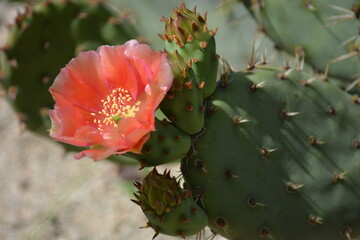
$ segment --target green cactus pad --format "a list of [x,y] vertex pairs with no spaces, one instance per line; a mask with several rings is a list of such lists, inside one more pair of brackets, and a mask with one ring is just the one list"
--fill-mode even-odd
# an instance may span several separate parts
[[101,3],[92,3],[72,1],[53,2],[47,1],[32,8],[28,7],[26,12],[18,17],[15,24],[10,30],[8,41],[3,50],[1,65],[4,71],[4,79],[3,84],[7,92],[7,97],[19,113],[20,120],[26,125],[27,129],[46,135],[51,126],[47,110],[53,108],[54,102],[48,90],[56,76],[62,67],[81,50],[94,49],[101,45],[110,44],[119,44],[136,37],[136,32],[132,26],[123,19],[119,19]]
[[354,239],[360,236],[360,109],[359,101],[332,84],[291,69],[284,72],[268,67],[257,67],[252,73],[233,73],[224,78],[226,82],[219,84],[220,88],[208,100],[208,116],[205,120],[205,131],[194,144],[196,154],[182,161],[182,170],[185,180],[192,192],[194,197],[204,208],[209,218],[209,227],[217,233],[233,240],[244,239],[309,240],[317,239],[338,240]]
[[171,123],[164,119],[163,121],[156,119],[156,131],[150,133],[150,138],[144,145],[142,149],[142,154],[128,153],[124,154],[127,156],[136,159],[140,162],[142,167],[157,166],[165,163],[183,158],[187,153],[190,149],[191,145],[191,140],[189,136],[177,128],[172,125]]
[[329,75],[349,81],[352,81],[360,76],[360,59],[359,51],[360,47],[359,34],[359,20],[360,4],[358,0],[313,0],[309,1],[297,0],[290,1],[286,0],[256,1],[246,0],[244,2],[260,24],[265,33],[276,42],[277,46],[293,54],[295,49],[305,52],[305,60],[322,72],[326,71],[327,64],[330,64]]
[[137,200],[132,200],[141,207],[145,215],[149,221],[146,227],[152,227],[155,231],[154,239],[160,233],[173,236],[178,236],[183,238],[195,234],[203,229],[207,224],[207,217],[204,211],[196,204],[188,190],[182,190],[179,183],[176,178],[170,176],[170,172],[165,170],[163,174],[159,174],[155,168],[145,178],[142,184],[138,182],[134,184],[138,190],[138,194],[135,194]]

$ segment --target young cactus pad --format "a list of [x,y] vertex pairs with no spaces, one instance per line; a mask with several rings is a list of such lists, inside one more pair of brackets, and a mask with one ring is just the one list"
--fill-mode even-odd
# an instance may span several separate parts
[[205,82],[204,91],[206,98],[214,92],[216,84],[218,60],[218,56],[216,53],[215,39],[214,37],[218,29],[210,30],[208,29],[207,20],[207,14],[201,15],[194,10],[192,11],[186,8],[185,3],[180,3],[179,7],[175,9],[169,19],[165,18],[161,20],[165,22],[165,33],[159,36],[165,41],[166,50],[170,52],[178,51],[184,59],[193,69],[197,78],[198,84]]
[[205,131],[194,144],[196,154],[182,160],[182,170],[185,180],[198,203],[202,205],[209,218],[209,227],[215,232],[230,239],[312,240],[316,239],[339,240],[351,240],[360,235],[360,108],[359,101],[330,83],[312,77],[292,69],[284,71],[261,65],[249,73],[232,73],[225,75],[217,90],[206,102],[209,109],[205,122]]
[[245,0],[244,3],[252,12],[252,14],[260,24],[262,29],[270,38],[274,40],[277,46],[292,54],[296,51],[300,55],[304,55],[305,60],[321,72],[326,72],[329,64],[329,75],[339,78],[346,81],[352,81],[360,76],[360,49],[359,30],[360,2],[357,0],[312,0],[308,1],[298,0],[273,0],[269,1],[263,0],[257,1]]
[[207,224],[207,217],[204,211],[195,202],[188,190],[182,190],[178,182],[175,177],[171,177],[170,172],[165,170],[163,174],[159,174],[155,167],[144,179],[142,184],[138,182],[134,184],[138,190],[138,194],[135,194],[136,200],[132,200],[139,205],[142,209],[149,221],[145,227],[152,227],[155,231],[154,239],[160,233],[173,236],[178,236],[183,238],[195,234],[203,229]]
[[105,7],[104,3],[91,3],[72,1],[46,1],[32,8],[28,7],[26,12],[18,16],[15,25],[11,27],[8,40],[3,50],[1,66],[4,72],[4,86],[7,91],[7,96],[19,114],[20,120],[26,125],[27,129],[48,135],[46,130],[50,129],[50,121],[47,114],[48,108],[53,108],[54,102],[48,90],[59,71],[72,58],[76,55],[78,50],[85,50],[94,49],[101,45],[108,44],[119,44],[137,36],[135,29],[127,22],[114,16],[114,14]]

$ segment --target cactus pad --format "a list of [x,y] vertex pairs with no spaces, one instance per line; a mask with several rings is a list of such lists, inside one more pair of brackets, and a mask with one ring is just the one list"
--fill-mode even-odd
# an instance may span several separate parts
[[209,114],[205,121],[205,133],[199,137],[194,146],[197,154],[182,160],[182,169],[185,179],[194,196],[207,212],[211,229],[229,239],[286,239],[299,240],[326,239],[330,240],[353,239],[360,234],[360,108],[359,101],[328,82],[313,78],[295,70],[280,71],[270,67],[257,67],[252,73],[233,73],[228,75],[212,97],[208,98]]

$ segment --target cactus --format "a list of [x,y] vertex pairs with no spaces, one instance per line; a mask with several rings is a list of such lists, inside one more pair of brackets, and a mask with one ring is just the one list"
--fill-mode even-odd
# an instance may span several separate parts
[[[265,58],[256,64],[253,55],[245,72],[234,72],[224,60],[224,73],[217,82],[218,58],[216,53],[215,36],[217,29],[209,30],[207,24],[207,14],[201,15],[195,10],[189,10],[182,2],[169,18],[163,18],[165,33],[161,34],[174,78],[173,84],[157,110],[155,122],[156,131],[141,136],[141,153],[125,152],[126,159],[135,159],[140,162],[140,168],[156,166],[181,159],[181,175],[179,180],[166,171],[162,175],[154,168],[141,183],[136,181],[137,192],[133,201],[140,206],[149,222],[143,227],[152,227],[155,232],[154,238],[160,234],[183,237],[197,234],[199,239],[206,224],[215,233],[230,239],[310,240],[315,239],[335,240],[340,239],[352,240],[360,234],[360,98],[356,95],[351,95],[338,88],[330,77],[315,76],[305,73],[300,64],[303,58],[322,72],[327,72],[326,67],[330,63],[329,75],[343,79],[348,83],[358,77],[359,70],[358,47],[358,38],[352,36],[357,32],[358,4],[350,6],[351,0],[343,1],[340,6],[322,0],[282,2],[274,1],[243,1],[248,7],[257,6],[251,10],[278,45],[291,53],[296,46],[297,64],[282,69],[268,65]],[[47,90],[58,71],[77,51],[92,49],[101,44],[116,44],[135,35],[132,26],[113,17],[103,4],[89,4],[81,2],[65,1],[61,2],[47,2],[20,16],[10,35],[9,44],[4,48],[5,76],[4,84],[9,98],[21,114],[29,129],[36,131],[48,130],[46,109],[54,105]],[[306,21],[306,32],[298,33],[293,24],[290,30],[282,26],[283,18],[286,9],[292,12],[291,19]],[[348,20],[337,24],[327,23],[329,15],[332,21]],[[117,124],[121,116],[116,115],[111,118]],[[343,11],[345,16],[335,16],[336,11]],[[93,149],[102,146],[94,144]],[[314,41],[314,32],[318,34]]]
[[136,199],[132,200],[141,207],[149,221],[145,227],[152,227],[155,231],[154,238],[161,233],[174,236],[179,236],[183,238],[186,236],[192,235],[202,230],[207,224],[207,217],[203,210],[196,204],[188,190],[182,190],[176,178],[170,176],[170,172],[165,170],[163,174],[159,174],[155,167],[145,178],[142,184],[136,181],[135,185],[138,190],[138,194],[135,194]]
[[334,0],[290,1],[283,0],[265,1],[264,0],[258,1],[244,0],[245,4],[261,26],[261,29],[273,39],[278,47],[283,49],[292,54],[295,50],[300,54],[305,55],[305,60],[321,72],[326,72],[329,64],[329,75],[347,81],[352,81],[360,76],[360,62],[359,51],[360,45],[358,33],[359,29],[359,19],[360,5],[358,0],[350,0],[338,1]]
[[165,34],[158,34],[165,42],[166,49],[174,72],[174,82],[172,90],[168,93],[168,97],[162,103],[161,108],[165,115],[179,128],[189,134],[196,134],[203,128],[204,112],[203,100],[214,92],[216,83],[218,60],[218,55],[216,54],[215,41],[214,37],[217,30],[208,30],[206,19],[206,14],[202,16],[196,12],[196,9],[192,11],[186,8],[185,4],[181,4],[178,8],[174,10],[172,15],[169,19],[165,18],[161,20],[165,22]]
[[18,16],[15,24],[10,30],[8,41],[3,49],[2,60],[2,65],[4,73],[4,79],[3,84],[7,92],[7,97],[14,106],[21,121],[25,124],[27,129],[46,135],[50,127],[50,123],[47,112],[55,104],[48,90],[59,71],[78,51],[93,49],[105,44],[118,44],[137,36],[136,30],[124,19],[119,19],[102,3],[91,3],[72,1],[55,2],[47,1],[33,7],[27,7],[25,13]]
[[209,226],[213,231],[230,239],[291,239],[295,240],[318,239],[338,239],[360,235],[359,213],[360,181],[360,117],[359,99],[345,93],[330,83],[309,76],[293,69],[285,71],[260,65],[250,73],[230,73],[225,76],[214,95],[209,98],[207,104],[209,109],[205,124],[205,133],[198,138],[194,145],[197,154],[182,160],[182,171],[185,179],[194,196],[198,198],[209,218]]

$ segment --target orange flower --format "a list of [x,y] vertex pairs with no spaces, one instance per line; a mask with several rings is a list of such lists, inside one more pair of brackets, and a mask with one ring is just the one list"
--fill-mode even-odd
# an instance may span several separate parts
[[173,76],[165,54],[160,52],[154,52],[147,44],[140,44],[134,39],[120,46],[103,46],[94,51],[83,52],[69,62],[67,66],[61,70],[50,90],[56,103],[54,109],[50,111],[50,117],[52,121],[51,137],[59,141],[79,146],[91,146],[91,148],[75,155],[76,160],[87,156],[97,161],[105,158],[115,153],[120,154],[129,151],[139,153],[150,132],[155,130],[155,118],[154,113],[160,103],[173,82]]

